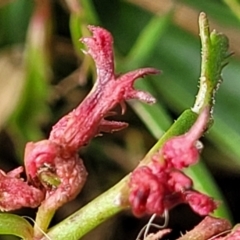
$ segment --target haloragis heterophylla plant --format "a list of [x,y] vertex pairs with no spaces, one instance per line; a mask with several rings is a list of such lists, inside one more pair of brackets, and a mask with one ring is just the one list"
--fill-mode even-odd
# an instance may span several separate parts
[[[86,53],[90,54],[96,63],[97,77],[96,82],[92,90],[78,107],[58,121],[53,127],[48,139],[34,143],[30,142],[26,146],[24,159],[27,178],[25,181],[19,177],[24,168],[20,167],[6,174],[2,170],[0,185],[2,195],[0,203],[2,210],[8,211],[23,207],[35,207],[40,206],[37,215],[34,234],[31,229],[24,235],[19,234],[22,238],[31,239],[44,239],[47,235],[52,239],[78,239],[95,226],[119,211],[130,207],[135,215],[152,214],[162,215],[166,211],[180,203],[188,203],[199,215],[207,215],[212,212],[218,207],[218,203],[210,197],[194,190],[192,179],[181,170],[197,162],[200,150],[198,140],[208,127],[212,111],[212,98],[219,82],[221,72],[227,53],[228,46],[226,37],[214,31],[210,34],[205,14],[200,15],[200,32],[203,43],[203,52],[202,73],[200,81],[200,90],[195,107],[191,110],[187,110],[154,147],[136,169],[132,173],[113,188],[76,213],[52,229],[48,230],[49,223],[55,211],[64,204],[77,196],[86,181],[87,171],[78,155],[78,150],[85,145],[94,137],[103,132],[111,132],[120,130],[128,125],[126,123],[104,119],[113,114],[112,110],[117,104],[121,105],[123,114],[125,110],[125,100],[136,99],[149,103],[154,103],[156,99],[149,94],[134,88],[133,83],[138,78],[150,74],[156,74],[160,72],[153,68],[143,68],[119,76],[115,73],[112,46],[113,42],[111,34],[103,28],[91,26],[89,28],[93,35],[92,37],[85,37],[81,40],[87,47]],[[2,215],[4,217],[9,216],[13,223],[20,220],[12,215]],[[25,226],[29,228],[28,224],[24,222]]]

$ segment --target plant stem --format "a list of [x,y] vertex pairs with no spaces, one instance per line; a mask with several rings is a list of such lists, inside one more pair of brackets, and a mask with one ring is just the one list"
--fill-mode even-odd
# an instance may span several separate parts
[[36,218],[36,221],[34,227],[34,239],[40,239],[43,235],[44,232],[47,232],[47,230],[51,221],[53,216],[54,216],[55,212],[55,210],[47,209],[42,205],[41,205],[38,210]]
[[[88,232],[112,216],[119,212],[128,207],[126,199],[127,194],[124,194],[124,189],[127,184],[128,176],[123,179],[113,187],[95,199],[78,211],[54,227],[50,229],[47,234],[50,239],[58,240],[69,239],[74,240],[78,240]],[[43,237],[42,240],[45,239],[47,240],[47,238]]]
[[214,104],[215,98],[215,94],[221,82],[221,75],[222,69],[226,64],[225,60],[229,56],[228,52],[228,41],[227,37],[223,34],[219,33],[214,30],[210,32],[208,19],[205,13],[201,13],[199,19],[200,36],[202,48],[202,52],[201,71],[199,92],[198,92],[194,106],[192,109],[195,112],[199,114],[202,110],[204,108],[209,105],[212,109]]

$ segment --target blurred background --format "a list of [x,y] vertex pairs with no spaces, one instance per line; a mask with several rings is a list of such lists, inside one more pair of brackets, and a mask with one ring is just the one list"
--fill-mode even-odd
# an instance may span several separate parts
[[[157,104],[150,106],[130,100],[126,115],[115,117],[129,123],[130,127],[120,132],[96,138],[87,146],[80,150],[80,154],[84,161],[89,173],[88,181],[79,197],[59,210],[55,216],[52,224],[57,223],[112,186],[133,169],[154,144],[184,110],[193,106],[198,87],[200,68],[201,47],[199,38],[198,17],[201,11],[207,12],[211,28],[227,34],[230,42],[230,52],[234,53],[223,71],[223,80],[216,97],[216,105],[214,109],[214,125],[203,140],[204,148],[200,165],[192,169],[191,173],[195,180],[196,188],[206,192],[222,200],[223,211],[218,215],[231,219],[233,223],[240,222],[240,146],[240,81],[240,2],[236,0],[183,0],[176,1],[164,0],[38,0],[0,0],[0,137],[0,168],[7,172],[23,163],[24,146],[29,141],[36,141],[47,138],[52,126],[60,118],[78,105],[90,90],[96,75],[92,59],[82,53],[83,45],[78,41],[80,37],[89,35],[87,25],[92,24],[101,26],[109,30],[114,38],[116,71],[120,73],[137,68],[150,66],[163,70],[161,75],[138,80],[136,87],[150,91],[157,98]],[[136,219],[130,212],[124,212],[108,220],[82,239],[109,240],[136,239],[137,234],[149,218]],[[175,230],[166,239],[176,239],[182,233],[194,227],[200,220],[187,206],[180,206],[170,211],[169,227]],[[22,215],[35,216],[34,210],[25,209],[15,212]],[[15,239],[1,236],[0,239]],[[161,224],[163,219],[155,220]]]

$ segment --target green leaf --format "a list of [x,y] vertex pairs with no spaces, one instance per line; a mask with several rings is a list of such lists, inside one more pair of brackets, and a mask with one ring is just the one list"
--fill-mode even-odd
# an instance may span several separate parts
[[24,41],[27,28],[32,10],[34,4],[33,1],[23,0],[19,1],[13,1],[7,4],[2,7],[0,7],[0,46],[12,44],[19,43]]
[[[152,18],[140,34],[131,50],[125,58],[121,64],[121,68],[123,71],[127,71],[131,69],[136,68],[145,64],[146,63],[161,39],[161,37],[167,29],[172,18],[172,11],[170,11],[164,15],[160,16],[153,16]],[[161,102],[150,106],[139,102],[130,103],[134,110],[138,113],[139,117],[143,120],[150,131],[156,138],[160,138],[164,133],[170,126],[172,121],[164,106]],[[136,83],[136,87],[145,91],[149,92],[157,97],[157,93],[152,86],[149,81],[141,81],[141,80]],[[158,83],[161,84],[161,82]]]
[[234,26],[238,26],[239,28],[239,23],[237,18],[232,13],[229,8],[227,8],[223,1],[228,2],[226,1],[231,1],[233,2],[234,0],[211,1],[203,1],[197,0],[199,1],[185,0],[181,0],[182,3],[185,3],[185,7],[190,8],[192,7],[198,11],[203,11],[207,13],[210,18],[215,20],[222,25],[226,25],[231,28]]
[[17,107],[10,120],[10,124],[9,124],[11,133],[17,137],[13,138],[17,147],[16,148],[21,156],[23,155],[22,151],[26,142],[29,141],[35,141],[43,137],[43,135],[39,125],[45,121],[49,114],[49,110],[47,106],[46,101],[49,91],[49,81],[51,70],[48,52],[49,53],[48,45],[51,33],[50,10],[50,2],[45,1],[40,4],[36,4],[34,12],[28,29],[28,33],[25,50],[25,78],[23,90]]
[[125,70],[128,70],[134,68],[139,67],[146,63],[156,47],[157,47],[158,43],[160,40],[162,35],[164,34],[168,27],[170,22],[171,22],[172,16],[173,11],[169,11],[167,14],[160,16],[153,16],[149,23],[146,26],[142,31],[140,35],[137,39],[131,50],[125,59]]
[[[82,6],[78,5],[78,8],[72,9],[70,16],[69,26],[70,28],[71,37],[73,44],[75,50],[79,56],[83,56],[82,50],[83,46],[83,45],[79,40],[84,34],[84,36],[88,33],[87,26],[88,25],[92,24],[94,25],[98,24],[99,20],[97,19],[97,15],[95,12],[94,5],[93,7],[92,1],[87,0],[83,0],[81,1],[81,5]],[[73,3],[74,6],[77,3]]]
[[[166,109],[162,103],[158,101],[158,102],[152,105],[150,105],[144,104],[138,101],[134,101],[129,103],[134,110],[145,124],[146,126],[152,134],[157,139],[159,139],[171,125],[172,121],[171,118],[166,110]],[[146,81],[139,81],[136,83],[136,87],[143,90],[151,93],[152,95],[157,97],[157,93],[151,85],[150,83],[145,80]],[[161,81],[159,81],[159,84],[161,84]],[[151,81],[151,78],[150,80],[147,81]]]
[[23,218],[14,214],[4,213],[0,213],[0,234],[3,235],[14,235],[19,237],[25,240],[32,240],[33,234],[33,229],[29,222]]
[[81,56],[83,54],[81,50],[83,46],[83,44],[78,40],[83,36],[82,31],[83,26],[83,21],[81,16],[80,14],[80,17],[78,13],[72,13],[70,16],[70,20],[69,25],[70,27],[71,37],[75,51],[77,52],[77,54]]
[[240,19],[240,4],[238,0],[223,0],[223,2],[225,2],[228,6],[238,19],[239,21]]

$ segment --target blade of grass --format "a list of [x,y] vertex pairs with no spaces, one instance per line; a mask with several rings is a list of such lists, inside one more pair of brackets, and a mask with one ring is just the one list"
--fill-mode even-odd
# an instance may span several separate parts
[[[31,21],[28,31],[27,41],[25,51],[25,84],[20,101],[16,110],[11,117],[9,125],[10,132],[18,136],[16,144],[16,148],[19,153],[19,156],[23,156],[23,152],[24,146],[27,141],[34,141],[42,137],[42,131],[40,130],[39,123],[43,122],[45,118],[49,115],[49,109],[47,108],[46,101],[49,89],[49,84],[47,81],[50,77],[50,63],[48,53],[49,53],[48,49],[49,39],[51,33],[50,14],[50,5],[49,1],[45,0],[36,2],[36,8]],[[16,140],[16,137],[12,138]]]
[[31,240],[33,235],[33,229],[29,222],[25,220],[25,219],[19,216],[14,214],[4,213],[0,213],[0,235],[14,235],[19,237],[25,240]]
[[222,1],[226,3],[226,4],[240,21],[240,4],[238,0],[224,0]]

